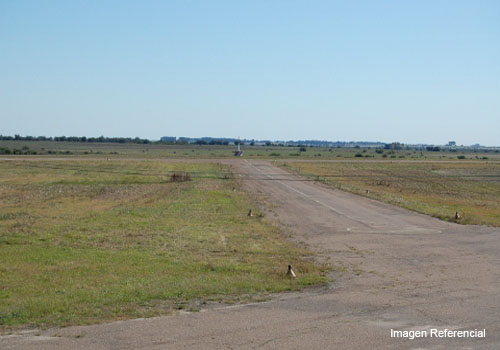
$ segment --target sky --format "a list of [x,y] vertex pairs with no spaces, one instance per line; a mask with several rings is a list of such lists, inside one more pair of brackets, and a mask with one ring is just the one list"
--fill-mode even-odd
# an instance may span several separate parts
[[500,1],[439,1],[383,1],[270,1],[190,1],[102,1],[54,1],[0,0],[0,135],[15,135],[136,137],[158,139],[162,136],[202,136],[281,140],[303,139],[444,144],[451,140],[463,145],[478,144],[500,147]]

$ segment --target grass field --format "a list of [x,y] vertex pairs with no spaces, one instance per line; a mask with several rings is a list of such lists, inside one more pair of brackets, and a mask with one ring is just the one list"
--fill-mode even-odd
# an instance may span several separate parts
[[[256,295],[289,290],[324,282],[324,270],[312,262],[310,252],[291,244],[264,217],[247,217],[248,209],[253,207],[252,201],[242,192],[232,190],[239,185],[232,179],[228,168],[216,163],[193,163],[150,161],[108,161],[104,160],[67,161],[0,161],[0,330],[7,331],[21,327],[42,327],[92,323],[118,319],[166,314],[176,309],[196,310],[202,304],[212,301],[234,302]],[[170,182],[171,173],[189,171],[192,181]],[[299,271],[297,280],[292,283],[284,277],[289,262]]]
[[476,224],[496,226],[500,226],[500,163],[496,162],[473,163],[469,162],[340,162],[333,163],[316,162],[276,162],[281,166],[312,179],[319,180],[333,187],[355,193],[449,221],[454,221],[455,212],[458,211],[462,217],[458,222],[464,224]]
[[[65,157],[70,156],[98,158],[159,158],[233,158],[237,146],[183,145],[149,144],[92,143],[70,142],[36,141],[0,141],[0,155],[2,149],[7,149],[11,152],[15,151],[31,155],[36,152],[36,156]],[[483,161],[500,160],[500,150],[458,150],[434,152],[430,151],[404,150],[386,150],[370,148],[341,148],[307,147],[302,153],[298,147],[260,146],[243,145],[244,158],[280,159],[284,158],[314,160],[334,160],[349,159],[364,160],[368,159],[377,160],[423,160],[427,159],[438,160],[479,160]]]

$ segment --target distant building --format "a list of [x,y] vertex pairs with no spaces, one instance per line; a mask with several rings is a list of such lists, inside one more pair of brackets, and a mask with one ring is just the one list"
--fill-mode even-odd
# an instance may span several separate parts
[[454,141],[449,141],[448,144],[448,146],[453,147],[451,146],[456,146],[456,142]]
[[164,136],[159,139],[163,142],[176,142],[177,138],[172,136]]
[[188,137],[179,137],[177,141],[179,143],[186,144],[190,143],[190,140],[192,140]]

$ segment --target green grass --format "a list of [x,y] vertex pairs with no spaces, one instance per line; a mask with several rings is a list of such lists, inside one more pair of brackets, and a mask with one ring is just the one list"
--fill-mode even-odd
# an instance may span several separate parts
[[[247,211],[255,205],[243,192],[231,190],[237,185],[231,178],[229,169],[217,163],[178,163],[155,161],[114,161],[80,160],[76,161],[0,161],[0,330],[6,331],[18,328],[60,326],[92,323],[134,317],[144,317],[167,314],[178,308],[197,309],[197,305],[212,301],[234,302],[249,296],[290,290],[325,282],[325,268],[312,263],[311,252],[293,245],[283,237],[278,229],[261,217],[247,217]],[[189,171],[194,180],[185,182],[170,182],[170,174],[175,171]],[[299,273],[296,283],[291,284],[285,277],[286,267],[291,262]]]
[[336,163],[316,162],[278,162],[279,165],[312,179],[322,181],[333,187],[355,193],[449,221],[454,221],[455,212],[458,211],[462,217],[458,222],[464,224],[471,224],[500,226],[500,162],[473,163],[469,162],[369,162],[340,162]]

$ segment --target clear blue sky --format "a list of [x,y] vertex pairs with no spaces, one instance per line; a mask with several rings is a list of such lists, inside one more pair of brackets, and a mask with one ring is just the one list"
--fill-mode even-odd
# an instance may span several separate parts
[[500,145],[500,0],[440,1],[188,1],[46,1],[0,0],[0,135],[135,136],[157,139],[163,135],[233,137],[265,139],[310,139],[392,141],[441,144],[454,139],[460,144]]

